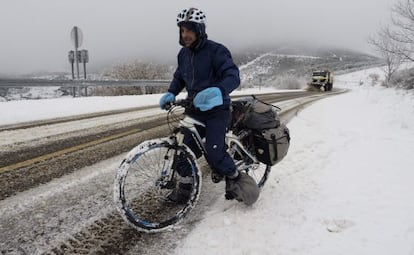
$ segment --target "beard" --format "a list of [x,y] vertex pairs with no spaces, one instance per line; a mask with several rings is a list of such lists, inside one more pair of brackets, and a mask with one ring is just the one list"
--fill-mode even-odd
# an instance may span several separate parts
[[193,38],[184,37],[183,40],[184,43],[186,47],[190,47],[196,40],[191,39]]

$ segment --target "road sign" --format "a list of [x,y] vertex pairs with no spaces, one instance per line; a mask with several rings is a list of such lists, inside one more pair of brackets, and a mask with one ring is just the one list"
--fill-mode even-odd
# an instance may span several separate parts
[[86,63],[89,62],[89,58],[88,51],[86,50],[78,50],[78,49],[82,44],[83,38],[83,34],[81,30],[76,26],[74,26],[70,33],[71,39],[71,41],[75,48],[75,51],[69,51],[68,58],[69,56],[69,62],[71,63],[72,71],[72,78],[75,79],[74,73],[74,69],[73,65],[75,61],[76,67],[77,79],[79,79],[79,63],[83,63],[84,69],[84,77],[86,80]]
[[75,55],[74,50],[73,52],[72,50],[68,52],[68,57],[69,63],[72,63],[73,64],[75,59]]
[[71,31],[71,40],[75,48],[79,48],[81,46],[83,39],[83,34],[81,30],[76,26],[75,25]]
[[83,50],[79,51],[81,52],[81,62],[84,63],[88,63],[89,61],[89,55],[87,50]]

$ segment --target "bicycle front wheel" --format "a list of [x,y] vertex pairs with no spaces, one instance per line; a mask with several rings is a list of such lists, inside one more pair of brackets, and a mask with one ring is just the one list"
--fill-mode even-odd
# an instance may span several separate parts
[[[114,198],[118,209],[124,219],[139,231],[148,232],[155,232],[164,230],[173,226],[182,220],[187,213],[189,213],[197,201],[200,193],[201,183],[201,175],[193,154],[185,147],[170,144],[167,140],[156,140],[143,143],[134,148],[123,161],[117,172],[114,188]],[[185,176],[186,180],[190,179],[193,184],[189,200],[185,203],[174,203],[166,198],[178,185],[182,177],[178,174],[174,166],[174,162],[178,154],[191,166],[191,176]]]

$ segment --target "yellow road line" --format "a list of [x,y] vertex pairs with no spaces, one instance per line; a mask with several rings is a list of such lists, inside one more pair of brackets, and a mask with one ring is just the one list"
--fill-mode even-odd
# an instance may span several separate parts
[[136,133],[140,131],[142,131],[142,129],[134,129],[129,131],[114,135],[99,139],[75,146],[58,151],[31,159],[14,164],[0,168],[0,174],[6,172],[31,165],[39,162],[44,161],[66,154],[70,153],[89,147],[102,143],[112,140],[113,140]]

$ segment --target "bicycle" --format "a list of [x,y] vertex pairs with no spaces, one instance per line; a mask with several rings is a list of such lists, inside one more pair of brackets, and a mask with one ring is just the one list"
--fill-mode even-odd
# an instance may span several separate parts
[[[178,121],[178,126],[174,127],[170,136],[146,141],[133,148],[123,160],[117,171],[114,187],[114,199],[118,210],[125,221],[141,232],[159,232],[172,227],[180,222],[191,210],[197,203],[201,190],[202,182],[201,169],[193,152],[183,143],[184,133],[188,132],[192,135],[203,155],[206,155],[206,150],[196,126],[204,127],[204,124],[191,117],[183,115]],[[227,151],[234,161],[238,171],[242,171],[253,177],[259,188],[263,187],[267,180],[272,165],[262,164],[255,156],[251,141],[253,130],[245,129],[239,130],[231,126],[226,134]],[[170,202],[166,198],[175,187],[181,177],[177,174],[176,163],[178,156],[184,159],[191,167],[191,179],[193,183],[190,198],[184,205]],[[167,118],[169,125],[177,121],[177,112],[192,106],[189,100],[181,100],[173,103],[168,111]]]

